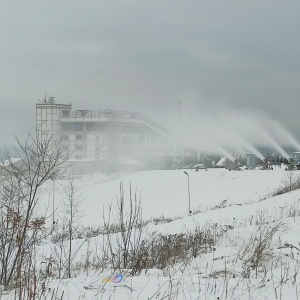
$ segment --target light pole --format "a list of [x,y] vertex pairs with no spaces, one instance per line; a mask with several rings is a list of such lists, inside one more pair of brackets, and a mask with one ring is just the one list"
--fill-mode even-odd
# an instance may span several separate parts
[[181,170],[181,166],[182,162],[181,163],[182,158],[181,143],[181,106],[182,102],[180,99],[178,102],[177,100],[178,108],[178,142],[179,146],[178,144],[179,152],[179,167]]
[[189,178],[189,174],[185,171],[183,172],[187,175],[188,179],[188,193],[189,203],[188,216],[192,215],[191,214],[190,199],[190,191]]

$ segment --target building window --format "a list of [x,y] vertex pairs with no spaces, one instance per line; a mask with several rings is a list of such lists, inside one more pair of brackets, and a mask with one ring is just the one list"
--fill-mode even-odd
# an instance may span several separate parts
[[83,131],[83,123],[77,122],[62,122],[61,125],[61,129],[63,132],[66,131]]
[[70,111],[68,110],[62,110],[62,117],[69,117],[70,115]]
[[76,135],[76,140],[82,140],[82,135]]

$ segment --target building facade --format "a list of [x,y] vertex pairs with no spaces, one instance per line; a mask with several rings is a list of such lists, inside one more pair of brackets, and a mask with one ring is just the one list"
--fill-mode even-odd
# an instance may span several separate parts
[[70,152],[71,159],[76,160],[96,160],[101,162],[128,165],[138,164],[142,168],[154,168],[165,163],[166,159],[171,159],[174,151],[173,142],[167,130],[140,113],[129,111],[124,111],[108,109],[103,109],[98,111],[82,110],[72,111],[72,104],[62,104],[56,103],[53,97],[36,104],[36,121],[37,133],[40,138],[46,134],[50,134],[56,137],[61,137],[63,149]]

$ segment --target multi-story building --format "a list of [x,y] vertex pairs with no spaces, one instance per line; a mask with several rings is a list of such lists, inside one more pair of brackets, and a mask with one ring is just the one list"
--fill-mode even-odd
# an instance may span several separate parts
[[143,115],[143,114],[131,111],[123,111],[108,109],[103,109],[99,111],[81,110],[72,111],[72,104],[57,104],[52,96],[49,100],[44,100],[36,104],[36,125],[39,137],[42,137],[45,133],[62,138],[62,147],[70,153],[71,159],[80,160],[96,160],[104,163],[129,164],[134,161],[142,168],[151,168],[163,165],[168,158],[170,160],[174,152],[173,142],[167,130]]

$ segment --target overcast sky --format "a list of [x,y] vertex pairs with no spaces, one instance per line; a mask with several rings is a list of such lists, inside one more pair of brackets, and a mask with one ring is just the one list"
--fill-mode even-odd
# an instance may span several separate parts
[[116,1],[112,0],[102,1],[38,1],[0,1],[0,55],[1,59],[0,76],[0,99],[1,145],[11,143],[10,135],[15,132],[21,136],[35,124],[35,103],[46,95],[56,96],[56,101],[62,103],[72,103],[75,109],[94,109],[113,108],[139,111],[172,130],[178,130],[178,100],[182,101],[181,112],[183,131],[194,125],[194,134],[212,127],[216,130],[226,128],[226,119],[230,120],[230,131],[244,122],[245,131],[252,130],[252,123],[261,128],[268,122],[268,130],[272,131],[270,120],[276,121],[299,139],[300,81],[300,1],[255,0],[243,1],[199,1],[156,0]]

